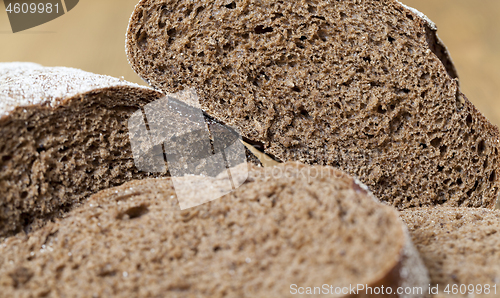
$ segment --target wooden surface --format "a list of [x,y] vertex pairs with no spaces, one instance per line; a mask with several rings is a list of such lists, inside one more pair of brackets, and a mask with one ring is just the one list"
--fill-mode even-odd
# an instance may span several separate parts
[[[74,9],[65,15],[44,25],[12,35],[3,3],[0,3],[0,61],[32,61],[48,66],[70,66],[97,73],[121,77],[134,82],[144,84],[130,68],[125,55],[124,46],[125,33],[130,15],[138,0],[82,0]],[[500,0],[402,0],[406,4],[416,8],[428,15],[437,24],[439,35],[447,46],[458,69],[462,90],[477,107],[495,124],[500,125],[500,103],[496,89],[500,84]]]
[[129,67],[125,53],[125,34],[130,16],[138,0],[81,0],[77,6],[66,14],[50,22],[28,30],[13,34],[9,24],[3,1],[0,1],[0,62],[21,61],[29,61],[39,63],[45,66],[63,66],[79,68],[91,72],[119,77],[123,76],[127,80],[138,83],[145,84]]

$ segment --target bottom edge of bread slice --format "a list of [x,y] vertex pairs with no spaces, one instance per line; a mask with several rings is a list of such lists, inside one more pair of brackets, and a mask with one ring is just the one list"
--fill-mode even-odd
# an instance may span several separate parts
[[[361,185],[348,175],[331,167],[307,166],[296,163],[288,163],[272,168],[260,168],[243,164],[230,170],[233,178],[243,173],[249,177],[241,186],[221,197],[204,204],[181,210],[172,178],[145,179],[102,191],[71,212],[66,217],[30,234],[11,237],[0,245],[0,284],[6,294],[20,296],[36,293],[74,295],[85,293],[94,297],[124,296],[145,297],[303,297],[324,296],[326,292],[332,297],[425,297],[428,280],[427,272],[413,246],[404,225],[393,208],[380,203]],[[214,177],[211,185],[202,177],[204,187],[194,188],[191,194],[193,200],[221,190],[222,177]],[[422,288],[422,293],[404,293],[405,288]],[[199,176],[180,177],[197,185]],[[400,296],[398,289],[404,289]]]

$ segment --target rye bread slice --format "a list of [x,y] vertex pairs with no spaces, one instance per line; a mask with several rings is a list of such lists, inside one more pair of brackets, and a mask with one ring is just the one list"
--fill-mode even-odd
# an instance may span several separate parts
[[[461,208],[445,207],[443,208],[419,208],[402,211],[400,215],[402,219],[407,225],[413,241],[429,271],[432,285],[439,285],[439,291],[445,296],[457,297],[460,292],[451,292],[447,293],[441,292],[450,284],[449,291],[453,290],[452,285],[472,285],[476,287],[469,297],[474,297],[484,293],[485,287],[490,288],[490,293],[485,297],[500,297],[500,232],[500,210],[490,210],[479,208]],[[469,287],[465,293],[462,287],[462,294],[469,294]],[[483,293],[478,293],[481,286]]]
[[[43,224],[47,220],[60,215],[84,198],[105,188],[120,185],[126,181],[148,177],[167,176],[168,172],[151,173],[138,170],[133,157],[129,136],[128,121],[131,115],[147,104],[163,97],[161,92],[111,77],[93,74],[76,69],[57,67],[44,67],[31,63],[0,63],[0,238],[24,229],[28,230]],[[214,121],[208,121],[211,131],[223,130],[224,126]]]
[[368,185],[378,198],[399,208],[440,205],[447,206],[493,207],[499,191],[499,132],[460,91],[455,69],[445,48],[437,37],[435,25],[422,14],[393,0],[306,1],[236,0],[213,1],[155,0],[141,0],[131,16],[127,33],[126,48],[130,64],[137,73],[154,87],[167,92],[175,92],[187,87],[197,89],[202,107],[210,116],[236,128],[248,139],[263,145],[266,152],[281,161],[298,160],[306,163],[333,165],[355,176]]
[[[63,218],[51,223],[27,236],[18,235],[7,239],[0,247],[0,284],[3,294],[10,296],[36,295],[59,296],[121,297],[296,297],[292,292],[295,287],[320,287],[324,284],[341,287],[358,284],[384,288],[402,286],[421,287],[424,291],[428,283],[427,272],[411,242],[405,226],[394,209],[379,202],[349,175],[330,167],[314,167],[291,163],[271,168],[251,167],[248,180],[241,187],[217,200],[187,210],[180,210],[170,178],[147,179],[132,182],[100,192]],[[241,165],[231,170],[236,174],[248,170],[247,165]],[[210,191],[218,192],[217,178]],[[184,179],[197,179],[193,176]]]

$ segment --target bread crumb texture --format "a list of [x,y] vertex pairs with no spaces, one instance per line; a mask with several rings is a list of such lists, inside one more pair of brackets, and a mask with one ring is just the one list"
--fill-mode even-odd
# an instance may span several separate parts
[[[165,140],[167,133],[151,145],[142,129],[136,129],[141,123],[130,124],[130,117],[146,105],[163,97],[161,92],[114,78],[63,67],[44,67],[31,63],[0,63],[0,191],[0,238],[22,230],[28,231],[44,224],[47,220],[59,216],[90,195],[106,188],[120,185],[127,181],[148,177],[169,176],[166,165],[164,171],[142,171],[138,165],[147,163],[156,145],[164,143],[178,151],[180,145],[171,140]],[[236,134],[216,121],[205,118],[203,124],[205,137],[198,137],[193,132],[184,143],[183,152],[189,154],[191,149],[211,145],[210,141],[216,136],[221,140],[223,136]],[[171,115],[160,115],[159,118],[169,120],[164,129],[175,130],[178,134],[186,133],[186,129],[178,123],[192,123],[188,115],[182,116],[171,111]],[[259,160],[247,150],[246,154],[249,161],[258,164]],[[135,141],[139,152],[132,153],[130,139]],[[141,115],[140,120],[145,123]]]
[[456,73],[447,51],[437,36],[435,26],[418,12],[392,0],[301,1],[241,0],[206,0],[194,2],[179,0],[141,0],[131,17],[127,34],[127,55],[134,70],[151,85],[166,92],[174,92],[186,88],[195,88],[200,96],[201,106],[212,117],[237,128],[247,140],[263,144],[266,152],[281,161],[297,160],[306,163],[336,166],[357,177],[368,186],[378,198],[400,209],[439,205],[446,206],[493,207],[499,191],[499,130],[487,120],[460,91]]
[[[0,286],[5,297],[60,296],[111,297],[290,297],[290,284],[320,286],[324,283],[340,286],[356,283],[394,285],[402,282],[399,271],[406,241],[405,229],[395,210],[379,203],[368,193],[357,185],[350,176],[330,167],[312,167],[291,163],[274,168],[251,167],[248,181],[233,192],[219,199],[190,209],[180,210],[170,178],[148,179],[130,182],[118,187],[105,190],[89,198],[84,204],[67,215],[26,236],[19,234],[0,244]],[[406,276],[409,281],[416,277]]]
[[401,217],[408,226],[413,241],[429,271],[432,284],[439,284],[441,291],[447,284],[484,285],[497,286],[497,293],[484,296],[487,297],[499,297],[498,288],[500,284],[500,234],[498,233],[500,225],[500,210],[490,210],[470,208],[419,208],[401,212]]
[[135,166],[130,146],[127,124],[128,118],[143,105],[161,97],[161,93],[150,88],[143,87],[114,78],[63,67],[44,67],[31,63],[0,63],[0,230],[0,238],[25,229],[26,231],[41,225],[51,218],[59,216],[86,197],[104,188],[120,185],[127,181],[149,176],[148,173],[139,172]]

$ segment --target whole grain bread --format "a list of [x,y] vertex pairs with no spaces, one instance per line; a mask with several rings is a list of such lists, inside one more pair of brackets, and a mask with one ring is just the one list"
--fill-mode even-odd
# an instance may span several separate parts
[[[99,297],[294,297],[293,288],[298,287],[320,287],[324,284],[340,287],[359,284],[383,288],[402,286],[421,287],[424,292],[428,282],[427,273],[409,238],[406,228],[393,208],[379,203],[363,186],[346,174],[330,167],[306,166],[294,162],[271,168],[251,167],[248,180],[241,187],[217,200],[187,210],[180,210],[170,178],[147,179],[132,182],[100,192],[65,216],[26,236],[19,235],[8,238],[0,247],[0,285],[3,294],[12,297],[42,296]],[[247,165],[241,165],[230,170],[236,174],[248,170]],[[216,178],[210,191],[218,191],[218,182]],[[379,295],[364,295],[361,290],[357,297],[367,297]],[[198,179],[195,175],[183,179]],[[424,297],[418,294],[404,297]]]
[[[24,229],[28,230],[42,225],[45,221],[62,214],[84,198],[102,189],[119,185],[129,180],[169,175],[168,171],[153,173],[138,170],[131,151],[128,121],[131,115],[147,104],[163,97],[161,92],[111,77],[93,74],[76,69],[57,67],[44,67],[31,63],[0,63],[0,238]],[[216,131],[223,129],[223,125],[209,120],[210,129]]]
[[446,49],[436,35],[436,26],[422,14],[393,0],[300,1],[244,0],[205,0],[196,2],[181,0],[141,0],[132,14],[127,32],[126,51],[132,68],[151,85],[166,92],[175,92],[187,87],[197,89],[202,107],[212,117],[236,128],[249,140],[262,145],[267,153],[281,161],[298,160],[306,163],[336,166],[357,177],[369,186],[380,199],[399,208],[440,205],[447,206],[493,207],[499,191],[499,132],[460,91],[456,72]]
[[[479,297],[481,293],[486,297],[500,297],[500,236],[498,232],[500,227],[500,210],[490,210],[479,208],[460,208],[446,207],[444,208],[419,208],[402,211],[400,216],[408,226],[413,241],[429,271],[431,282],[434,286],[439,285],[438,289],[443,296],[458,297],[461,290],[465,297]],[[458,285],[458,290],[454,292],[453,285]],[[465,285],[466,289],[459,289],[460,285]],[[469,285],[473,285],[474,289],[471,293]],[[449,284],[448,292],[443,292]],[[490,289],[489,293],[485,293],[486,288]]]

